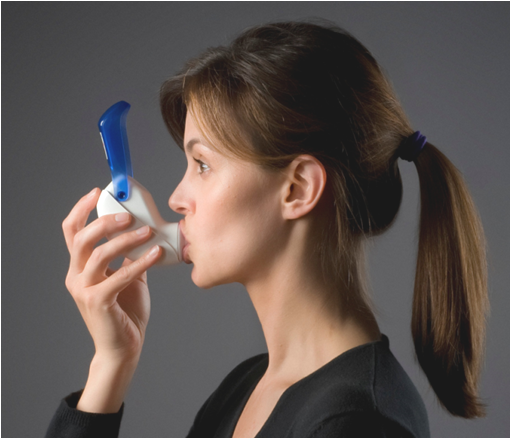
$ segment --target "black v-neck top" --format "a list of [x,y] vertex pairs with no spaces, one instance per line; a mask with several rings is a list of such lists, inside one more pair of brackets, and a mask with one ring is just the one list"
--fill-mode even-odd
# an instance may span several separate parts
[[[430,437],[428,418],[424,403],[415,386],[390,350],[388,337],[383,334],[381,340],[358,346],[343,353],[314,372],[295,383],[285,390],[256,437]],[[187,437],[232,437],[237,422],[252,392],[268,368],[268,353],[248,358],[232,370],[205,402],[197,414]],[[117,414],[92,414],[75,410],[82,391],[74,393],[63,399],[49,426],[46,437],[117,437],[124,405]]]

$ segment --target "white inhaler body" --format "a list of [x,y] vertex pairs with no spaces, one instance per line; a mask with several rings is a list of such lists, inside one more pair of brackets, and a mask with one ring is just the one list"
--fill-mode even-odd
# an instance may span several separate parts
[[112,182],[102,191],[96,207],[99,216],[128,212],[133,218],[128,228],[107,236],[109,240],[123,234],[147,225],[152,229],[152,235],[150,239],[139,246],[127,252],[124,256],[132,260],[138,259],[152,247],[157,244],[162,248],[163,253],[154,265],[168,265],[177,264],[183,261],[183,254],[182,249],[185,244],[184,238],[180,230],[179,223],[170,223],[163,220],[149,191],[133,178],[126,128],[126,117],[131,105],[121,100],[108,109],[102,116],[98,124],[106,156],[112,173]]
[[154,245],[159,245],[164,252],[155,265],[170,265],[182,262],[182,255],[181,251],[183,243],[179,227],[179,223],[170,223],[165,221],[161,216],[149,191],[134,179],[128,176],[131,187],[131,197],[126,201],[121,203],[115,198],[114,194],[113,181],[102,191],[97,204],[97,209],[98,217],[105,215],[127,212],[133,217],[129,227],[121,231],[106,237],[110,240],[120,235],[147,225],[152,229],[153,235],[149,240],[128,252],[125,256],[134,261],[139,258]]

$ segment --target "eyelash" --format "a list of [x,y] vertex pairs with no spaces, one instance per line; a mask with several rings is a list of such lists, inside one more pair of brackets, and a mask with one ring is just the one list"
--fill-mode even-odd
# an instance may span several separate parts
[[[202,169],[201,166],[203,165],[207,167],[207,165],[200,160],[194,158],[194,162],[195,161],[199,164],[199,168]],[[198,172],[199,175],[207,171],[205,171],[201,170],[203,171]]]

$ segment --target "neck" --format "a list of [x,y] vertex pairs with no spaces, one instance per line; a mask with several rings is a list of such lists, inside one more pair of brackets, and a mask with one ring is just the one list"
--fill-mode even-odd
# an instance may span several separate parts
[[[289,253],[280,256],[278,261],[272,261],[270,270],[245,284],[260,321],[267,345],[269,357],[269,364],[264,378],[265,382],[284,382],[293,383],[308,375],[347,350],[365,343],[380,339],[381,335],[373,314],[359,301],[358,306],[353,306],[354,298],[360,297],[359,291],[343,291],[336,285],[327,285],[319,274],[319,266],[312,266],[310,258],[297,259],[295,249],[290,249]],[[349,296],[351,307],[347,307],[343,298]]]

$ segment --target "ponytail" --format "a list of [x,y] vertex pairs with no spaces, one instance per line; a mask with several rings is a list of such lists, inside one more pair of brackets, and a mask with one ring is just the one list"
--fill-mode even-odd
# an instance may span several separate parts
[[413,302],[413,312],[411,326],[417,359],[441,403],[451,414],[465,418],[485,417],[485,405],[479,401],[477,388],[484,354],[486,319],[489,308],[487,284],[486,242],[480,218],[461,174],[445,155],[428,142],[415,162],[419,176],[421,199],[418,252]]

